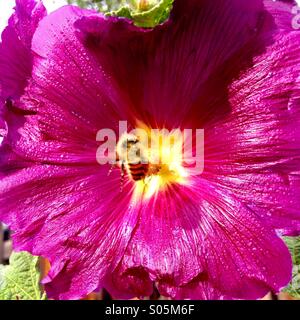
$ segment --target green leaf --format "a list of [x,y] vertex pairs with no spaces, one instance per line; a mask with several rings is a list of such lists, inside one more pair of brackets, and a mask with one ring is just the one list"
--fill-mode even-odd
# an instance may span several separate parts
[[97,9],[103,12],[107,12],[115,10],[117,10],[122,6],[126,4],[127,0],[68,0],[66,1],[70,4],[76,4],[81,7],[91,9]]
[[285,237],[284,239],[290,251],[292,257],[293,263],[293,273],[292,280],[288,287],[283,290],[293,297],[300,299],[300,237]]
[[39,284],[40,276],[38,269],[37,270],[38,257],[31,256],[29,253],[23,252],[18,253],[12,253],[10,260],[10,264],[7,266],[0,265],[0,300],[41,300],[45,299],[45,295],[42,294]]
[[132,0],[127,2],[127,4],[118,10],[107,13],[108,16],[112,16],[125,17],[133,20],[134,24],[137,26],[147,28],[152,28],[168,19],[174,0]]
[[124,17],[132,20],[136,26],[147,28],[152,28],[168,19],[174,0],[105,0],[68,0],[68,4],[76,4],[82,7],[92,9],[97,9],[103,12],[108,16]]

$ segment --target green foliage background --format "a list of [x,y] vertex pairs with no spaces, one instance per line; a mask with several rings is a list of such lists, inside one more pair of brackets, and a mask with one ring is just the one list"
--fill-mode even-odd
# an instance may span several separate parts
[[68,0],[68,3],[71,4],[76,4],[82,7],[89,8],[97,9],[104,12],[108,11],[117,10],[120,6],[125,5],[127,1],[125,0]]
[[290,284],[284,291],[288,293],[292,296],[298,299],[300,299],[300,237],[285,237],[285,241],[291,253],[292,258],[293,262],[293,275],[292,280]]
[[45,295],[41,292],[40,281],[40,274],[38,270],[38,257],[35,257],[25,252],[21,252],[17,253],[13,253],[10,258],[9,265],[5,266],[0,264],[0,300],[41,300],[45,299]]

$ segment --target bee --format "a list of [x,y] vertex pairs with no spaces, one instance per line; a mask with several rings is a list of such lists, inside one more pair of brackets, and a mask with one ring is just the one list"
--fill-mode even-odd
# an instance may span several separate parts
[[121,186],[123,183],[125,172],[133,181],[137,182],[143,180],[145,181],[148,177],[158,173],[160,169],[160,165],[154,165],[149,162],[148,152],[141,142],[137,136],[129,134],[124,134],[121,138],[118,143],[117,148],[117,159],[119,162],[121,169]]

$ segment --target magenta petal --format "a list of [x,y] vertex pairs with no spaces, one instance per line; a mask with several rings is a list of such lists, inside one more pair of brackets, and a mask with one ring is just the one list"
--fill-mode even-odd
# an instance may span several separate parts
[[32,162],[28,161],[14,153],[10,145],[6,143],[2,143],[0,147],[0,179],[1,179],[6,177],[14,172],[16,172],[21,169],[32,166],[33,164]]
[[168,283],[166,282],[159,283],[158,288],[160,293],[165,296],[170,297],[176,300],[232,300],[232,297],[226,296],[221,292],[217,289],[213,287],[211,283],[205,279],[205,274],[203,274],[194,279],[189,283],[183,286],[178,287]]
[[9,18],[9,24],[3,32],[2,35],[2,41],[0,45],[0,102],[4,103],[7,98],[16,99],[20,97],[23,92],[27,82],[31,74],[32,64],[31,45],[31,41],[34,33],[40,20],[46,15],[46,11],[41,1],[27,0],[17,0],[16,2],[15,13]]
[[[74,131],[73,122],[86,124],[84,128],[99,129],[109,126],[115,126],[118,118],[126,120],[128,107],[120,95],[115,81],[100,62],[85,48],[75,35],[76,30],[73,26],[73,22],[77,21],[80,17],[91,16],[95,13],[89,10],[84,10],[77,7],[65,6],[52,13],[41,22],[33,38],[32,48],[37,55],[34,62],[33,80],[24,99],[23,103],[28,104],[40,112],[42,117],[47,117],[47,124],[59,127],[66,119],[68,123],[63,126]],[[54,136],[59,139],[61,131]],[[33,99],[38,97],[38,103]],[[47,37],[47,42],[43,41]]]
[[7,115],[10,126],[10,130],[8,139],[13,146],[15,152],[35,161],[45,161],[49,163],[95,163],[95,155],[97,150],[96,137],[97,131],[104,128],[111,128],[117,130],[118,120],[128,120],[134,122],[130,116],[126,102],[119,93],[119,88],[103,67],[84,47],[76,37],[73,22],[83,16],[93,15],[94,11],[84,10],[78,7],[66,6],[51,14],[41,21],[33,38],[32,45],[35,55],[32,77],[20,102],[15,103],[15,108],[20,111],[18,115],[11,112]]
[[107,276],[104,285],[105,289],[109,292],[113,299],[132,299],[138,297],[145,297],[150,296],[153,292],[153,282],[150,280],[148,272],[144,269],[139,267],[130,269],[127,269],[125,265],[121,263],[114,272]]
[[292,23],[294,16],[292,12],[293,6],[294,8],[297,4],[294,0],[278,1],[268,0],[264,0],[264,4],[266,9],[272,16],[278,28],[282,30],[290,30],[290,31],[294,30]]
[[[131,112],[135,112],[142,121],[153,125],[175,127],[182,125],[182,121],[192,106],[203,93],[206,83],[215,72],[220,71],[227,60],[231,58],[251,39],[259,32],[260,15],[264,15],[262,1],[232,1],[228,2],[220,1],[176,0],[169,21],[163,25],[147,32],[134,27],[125,20],[106,19],[101,16],[84,17],[79,20],[75,24],[81,32],[79,37],[86,47],[113,77],[130,105]],[[221,80],[223,86],[229,79]],[[216,90],[215,95],[220,93]]]
[[110,269],[115,268],[121,260],[137,220],[138,212],[138,204],[131,202],[132,189],[130,184],[125,186],[124,193],[119,192],[119,173],[107,178],[109,168],[97,166],[93,167],[70,167],[48,166],[44,165],[31,167],[12,174],[6,178],[2,179],[0,187],[0,206],[6,210],[1,210],[0,219],[8,224],[14,232],[13,237],[15,250],[25,250],[37,255],[45,257],[50,260],[52,267],[46,281],[46,289],[49,297],[64,299],[77,299],[83,297],[98,287],[103,285],[103,281]]
[[[108,18],[95,12],[70,6],[63,7],[40,21],[45,12],[40,2],[17,1],[18,8],[3,36],[1,68],[1,102],[6,103],[5,116],[7,130],[0,152],[0,208],[0,219],[12,227],[15,248],[48,258],[51,263],[50,274],[43,280],[49,297],[61,299],[77,299],[100,287],[106,287],[117,299],[151,294],[153,281],[162,293],[175,298],[218,299],[257,299],[270,291],[277,292],[289,282],[291,275],[291,259],[287,249],[274,230],[293,234],[299,232],[300,182],[299,162],[300,138],[299,33],[288,28],[288,4],[266,1],[176,0],[169,22],[147,31],[136,27],[126,19]],[[116,170],[108,177],[109,166],[101,167],[96,164],[96,132],[103,128],[117,129],[118,120],[128,120],[131,127],[138,119],[153,127],[203,126],[205,130],[205,170],[201,177],[189,178],[186,185],[173,184],[148,200],[133,201],[133,182],[127,183],[120,193],[120,172]],[[24,60],[22,68],[15,63]]]
[[192,217],[195,214],[193,208],[185,200],[187,190],[175,186],[174,189],[167,190],[152,198],[142,206],[140,214],[140,222],[130,242],[123,260],[126,269],[141,267],[147,270],[151,280],[156,281],[166,278],[171,278],[174,285],[182,285],[187,283],[203,271],[203,265],[201,264],[199,246],[201,239],[196,237],[193,230],[195,221]]
[[[300,229],[300,156],[300,46],[300,35],[298,31],[289,32],[285,31],[279,31],[275,38],[275,43],[269,47],[265,53],[257,58],[253,67],[243,74],[230,86],[230,100],[232,108],[231,114],[217,122],[209,125],[206,130],[206,159],[204,176],[210,180],[216,181],[230,190],[275,229],[279,229],[289,233],[299,233]],[[218,175],[213,174],[218,171]]]
[[[226,191],[209,184],[203,180],[197,179],[192,186],[176,188],[152,201],[142,209],[140,223],[133,236],[126,251],[124,259],[128,267],[142,267],[148,270],[150,276],[153,281],[159,281],[164,293],[169,292],[171,296],[176,297],[178,291],[166,290],[166,288],[186,286],[203,273],[207,276],[208,286],[214,288],[220,295],[239,299],[254,299],[261,298],[270,291],[277,292],[289,282],[291,275],[291,260],[288,250],[280,238],[270,229],[248,208],[244,206],[232,195]],[[203,298],[207,293],[198,291],[198,298]]]

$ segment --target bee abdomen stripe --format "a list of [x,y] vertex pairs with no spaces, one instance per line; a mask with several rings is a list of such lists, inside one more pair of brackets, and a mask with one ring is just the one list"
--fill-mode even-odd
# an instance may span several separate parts
[[145,176],[144,174],[140,175],[133,175],[131,176],[134,181],[138,181],[143,179]]
[[131,175],[134,176],[145,176],[145,173],[144,172],[140,172],[136,173],[131,172]]
[[143,167],[145,166],[141,167],[129,167],[130,171],[133,172],[146,172],[147,171],[147,167]]

